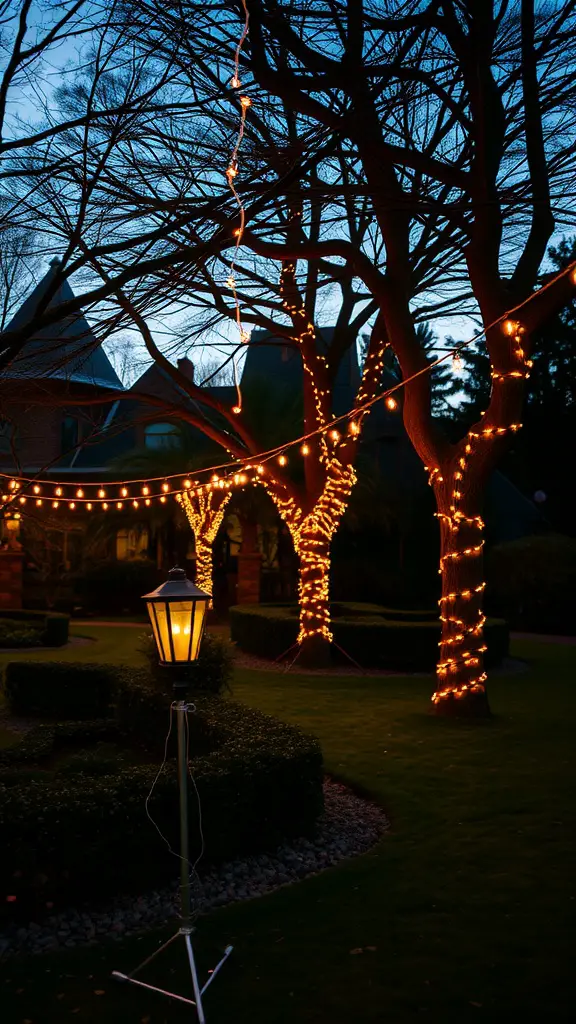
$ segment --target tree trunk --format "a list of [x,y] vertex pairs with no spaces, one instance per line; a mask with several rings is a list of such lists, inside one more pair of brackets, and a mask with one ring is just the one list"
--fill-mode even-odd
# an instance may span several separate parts
[[433,699],[435,714],[450,716],[485,717],[490,716],[483,663],[485,647],[483,631],[484,624],[483,601],[485,584],[483,580],[483,522],[480,515],[480,492],[471,489],[469,494],[455,492],[441,483],[435,486],[440,524],[441,548],[440,572],[442,577],[440,658],[437,668],[437,684]]
[[197,529],[194,536],[195,542],[196,560],[195,585],[208,594],[212,595],[213,591],[213,556],[212,541],[210,540]]
[[296,546],[300,561],[299,578],[300,629],[298,639],[301,649],[299,662],[312,668],[330,664],[330,646],[332,639],[330,628],[329,581],[330,567],[330,541],[316,530],[304,530],[300,535]]

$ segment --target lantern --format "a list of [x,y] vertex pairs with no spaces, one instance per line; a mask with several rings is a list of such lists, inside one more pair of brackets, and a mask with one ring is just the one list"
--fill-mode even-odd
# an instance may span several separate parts
[[152,592],[142,597],[146,602],[161,665],[185,665],[197,659],[204,626],[207,608],[211,599],[210,595],[196,587],[187,577],[185,571],[179,568],[173,568],[168,575],[168,580]]

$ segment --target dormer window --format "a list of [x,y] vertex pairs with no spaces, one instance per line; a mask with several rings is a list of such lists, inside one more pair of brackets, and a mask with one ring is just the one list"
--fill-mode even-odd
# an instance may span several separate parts
[[177,449],[181,448],[181,435],[177,426],[171,423],[164,422],[160,423],[147,424],[144,431],[145,435],[145,447],[151,449]]

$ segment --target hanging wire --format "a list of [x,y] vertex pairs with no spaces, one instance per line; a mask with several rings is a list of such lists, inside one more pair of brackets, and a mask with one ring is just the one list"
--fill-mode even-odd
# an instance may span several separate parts
[[[226,172],[227,181],[238,207],[239,213],[239,226],[235,231],[235,246],[233,252],[227,284],[232,292],[235,309],[235,319],[241,343],[248,343],[251,334],[242,326],[240,302],[238,296],[236,283],[235,270],[238,253],[244,235],[246,218],[245,206],[235,186],[235,180],[238,174],[238,157],[245,130],[247,112],[252,103],[250,97],[246,95],[240,95],[240,106],[241,110],[240,123],[235,143]],[[233,89],[237,90],[241,88],[240,71],[240,59],[242,48],[247,37],[249,28],[249,15],[246,0],[242,0],[245,21],[242,33],[235,51],[234,66],[234,73],[230,83]],[[238,415],[242,409],[242,397],[238,372],[237,360],[233,358],[234,382],[236,390],[236,404],[231,411]]]
[[[207,473],[214,475],[217,471],[228,470],[233,471],[228,481],[238,474],[239,470],[255,468],[293,447],[304,443],[321,434],[334,429],[343,422],[357,420],[375,404],[386,399],[435,367],[456,356],[463,350],[479,341],[491,330],[520,312],[533,296],[529,297],[507,311],[466,341],[460,342],[444,354],[404,380],[399,381],[392,387],[339,416],[324,425],[282,444],[258,453],[248,453],[243,457],[195,471],[195,475],[202,476]],[[166,483],[184,477],[183,473],[115,481],[75,483],[42,480],[39,476],[25,478],[2,472],[0,478],[18,483],[19,494],[23,487],[31,486],[39,481],[45,486],[60,488],[74,487],[79,491],[84,489],[127,488],[140,484],[150,485],[163,480],[166,487],[162,494],[149,494],[150,499],[177,496],[185,485],[171,487]],[[574,261],[544,284],[537,294],[541,294],[563,278],[571,274],[576,285],[576,261]],[[91,497],[74,497],[74,502],[82,505],[90,502],[101,505]],[[109,506],[120,504],[112,496],[109,500]],[[189,481],[190,487],[201,485],[198,481]],[[128,493],[123,501],[131,501]],[[63,506],[67,500],[63,494]],[[243,479],[242,484],[249,482]]]

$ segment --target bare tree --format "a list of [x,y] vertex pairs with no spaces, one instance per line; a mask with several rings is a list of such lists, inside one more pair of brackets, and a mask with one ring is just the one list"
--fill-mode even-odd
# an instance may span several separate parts
[[[128,131],[124,121],[66,137],[67,150],[82,153],[64,210],[56,190],[44,182],[40,219],[52,223],[65,248],[64,274],[80,271],[93,275],[84,302],[107,302],[140,330],[149,353],[207,413],[182,413],[240,460],[259,451],[243,417],[187,385],[157,345],[149,324],[166,303],[191,312],[194,331],[236,314],[221,275],[234,255],[243,322],[263,325],[299,349],[303,363],[306,443],[304,488],[296,486],[285,465],[260,473],[297,539],[303,563],[302,638],[328,640],[326,573],[334,503],[345,505],[353,479],[353,461],[366,404],[380,392],[383,348],[391,342],[405,379],[403,412],[406,429],[429,472],[441,524],[442,642],[434,704],[440,713],[487,713],[488,707],[483,667],[482,496],[485,481],[510,433],[519,428],[532,334],[551,313],[572,299],[575,285],[569,273],[546,288],[533,291],[554,226],[573,224],[575,95],[573,75],[575,3],[569,0],[534,11],[533,1],[444,0],[368,3],[358,1],[279,4],[274,0],[248,0],[251,34],[241,62],[242,89],[229,85],[240,28],[240,10],[222,2],[161,4],[156,0],[134,0],[128,6],[131,45],[154,58],[149,70],[163,81],[168,67],[184,109],[151,119],[144,105]],[[490,403],[481,420],[457,444],[448,443],[432,414],[428,356],[416,333],[417,322],[461,312],[475,313],[484,329],[494,377]],[[348,434],[330,437],[331,385],[339,354],[368,320],[372,338]],[[237,253],[238,211],[225,183],[243,96],[249,98],[242,172],[235,185],[248,225]],[[318,296],[337,290],[344,329],[329,355],[318,350]],[[22,330],[4,338],[7,358],[24,339]],[[74,310],[38,311],[43,322]]]
[[[293,245],[267,244],[266,251],[280,259],[314,259],[339,255],[348,260],[378,302],[382,325],[398,357],[406,383],[403,406],[405,426],[430,475],[440,517],[443,631],[435,703],[438,713],[484,713],[488,711],[483,663],[482,498],[484,484],[510,434],[519,428],[532,334],[552,312],[574,298],[574,278],[569,273],[546,289],[533,292],[554,226],[573,222],[571,203],[575,142],[573,58],[575,5],[571,2],[541,7],[536,15],[532,0],[495,4],[477,0],[434,0],[430,3],[396,3],[291,4],[289,12],[271,0],[248,0],[251,30],[250,68],[258,84],[297,111],[306,125],[319,125],[342,140],[370,203],[385,253],[380,266],[340,238]],[[460,309],[466,297],[473,297],[485,332],[493,379],[491,400],[481,420],[456,444],[447,443],[432,416],[426,356],[414,330],[417,315]],[[331,193],[348,191],[347,179],[324,180]]]

